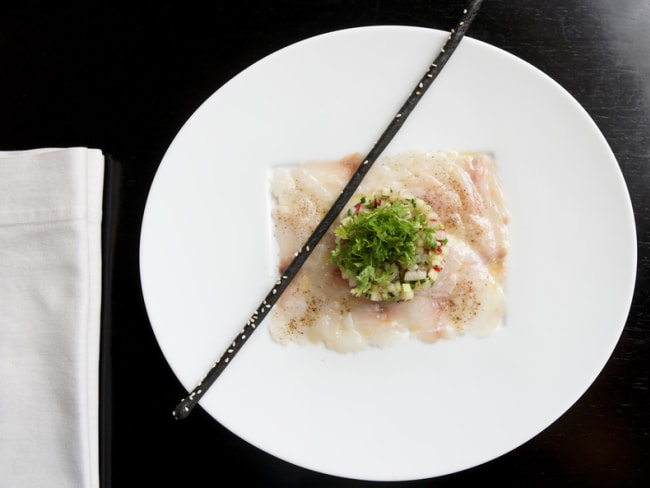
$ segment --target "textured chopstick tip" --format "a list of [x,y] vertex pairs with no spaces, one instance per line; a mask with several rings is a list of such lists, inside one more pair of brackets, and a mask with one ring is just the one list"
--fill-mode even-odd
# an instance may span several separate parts
[[184,419],[188,417],[192,410],[193,406],[189,397],[182,400],[175,408],[172,413],[175,419]]

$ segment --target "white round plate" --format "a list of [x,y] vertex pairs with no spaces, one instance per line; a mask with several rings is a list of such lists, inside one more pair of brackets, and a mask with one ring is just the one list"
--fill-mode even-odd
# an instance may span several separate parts
[[[408,339],[393,347],[343,355],[317,346],[282,346],[273,342],[266,326],[260,327],[200,402],[202,407],[221,424],[246,441],[288,462],[331,475],[370,480],[405,480],[439,476],[472,467],[502,455],[532,438],[561,416],[588,388],[612,354],[628,315],[636,276],[636,235],[631,203],[620,169],[606,141],[584,109],[553,80],[516,57],[477,40],[466,38],[384,154],[416,149],[489,150],[496,158],[512,216],[505,326],[489,339],[460,338],[429,345]],[[353,152],[367,152],[430,64],[448,33],[424,28],[381,26],[339,31],[307,39],[264,58],[221,87],[189,119],[170,146],[155,176],[143,218],[140,258],[143,293],[154,333],[171,368],[189,392],[235,337],[276,280],[276,248],[272,231],[269,177],[274,167],[310,160],[337,159]]]

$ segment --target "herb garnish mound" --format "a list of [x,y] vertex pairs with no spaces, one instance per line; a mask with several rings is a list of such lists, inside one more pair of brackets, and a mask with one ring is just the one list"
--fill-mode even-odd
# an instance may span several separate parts
[[339,267],[343,278],[349,281],[352,294],[375,301],[399,301],[412,299],[416,290],[434,284],[443,267],[446,253],[447,240],[444,228],[430,205],[420,199],[403,195],[392,190],[384,190],[373,195],[361,197],[348,211],[335,230],[335,248],[331,254],[331,261]]

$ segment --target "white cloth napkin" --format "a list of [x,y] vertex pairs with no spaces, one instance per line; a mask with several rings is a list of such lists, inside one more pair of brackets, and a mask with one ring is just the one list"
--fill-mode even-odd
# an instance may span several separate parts
[[78,148],[54,148],[0,152],[0,487],[28,487],[99,487],[98,408],[100,308],[101,296],[101,220],[104,158],[101,150]]

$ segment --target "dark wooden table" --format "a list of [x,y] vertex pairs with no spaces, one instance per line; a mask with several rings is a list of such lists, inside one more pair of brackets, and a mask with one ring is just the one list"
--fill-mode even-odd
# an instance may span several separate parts
[[[51,7],[36,10],[18,7],[0,9],[0,150],[77,145],[101,148],[116,160],[109,165],[106,208],[104,322],[102,468],[103,486],[212,486],[233,475],[237,486],[366,486],[376,484],[330,477],[280,461],[240,440],[199,409],[185,422],[173,420],[170,410],[185,393],[160,352],[147,317],[140,288],[138,258],[140,224],[149,187],[163,154],[184,122],[207,97],[240,71],[269,53],[310,36],[347,27],[382,24],[405,24],[449,30],[454,24],[465,1],[343,0],[282,0],[262,2],[243,0],[236,2],[206,2],[201,8],[167,2],[150,2],[147,7]],[[395,483],[400,486],[473,486],[494,482],[509,486],[650,486],[650,299],[646,290],[650,268],[650,2],[646,0],[521,0],[517,2],[486,0],[469,34],[526,60],[555,79],[583,105],[606,137],[617,158],[628,185],[636,217],[639,250],[637,288],[624,332],[609,362],[583,397],[544,432],[506,455],[473,469],[436,479]]]

